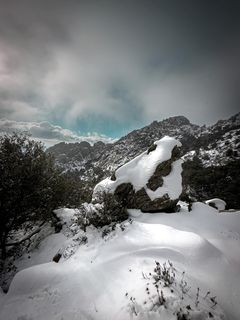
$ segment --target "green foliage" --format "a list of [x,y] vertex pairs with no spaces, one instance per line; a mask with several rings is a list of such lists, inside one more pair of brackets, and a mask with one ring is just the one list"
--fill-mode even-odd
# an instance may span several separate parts
[[229,208],[236,209],[240,209],[240,199],[238,196],[240,193],[240,160],[231,161],[227,165],[221,166],[212,166],[205,168],[202,165],[201,161],[196,157],[191,161],[186,161],[183,165],[183,175],[182,173],[184,187],[189,186],[191,190],[194,190],[194,194],[189,194],[189,196],[197,197],[198,200],[203,201],[208,199],[217,197],[223,199],[227,204]]
[[9,232],[18,228],[25,222],[40,220],[45,221],[51,219],[53,209],[63,205],[72,204],[77,201],[80,195],[76,193],[76,182],[60,172],[55,166],[54,159],[51,155],[44,152],[43,144],[30,139],[28,135],[15,133],[11,135],[5,135],[0,138],[0,243],[3,258],[6,254],[6,243]]
[[66,173],[60,173],[60,170],[59,172],[59,178],[58,183],[56,186],[56,191],[59,195],[62,198],[58,200],[60,201],[62,206],[68,207],[71,208],[76,208],[80,206],[83,202],[87,202],[91,200],[92,190],[92,186],[91,182],[86,182],[81,180],[78,175],[74,175],[74,174],[68,172]]
[[98,203],[94,204],[89,202],[89,204],[85,203],[80,206],[80,210],[81,214],[78,220],[78,223],[85,232],[87,226],[92,225],[97,228],[101,228],[105,226],[111,226],[114,230],[114,226],[118,223],[122,222],[128,219],[128,214],[125,207],[119,204],[114,195],[110,193],[102,192],[104,193],[99,194],[98,199]]
[[[98,200],[102,205],[101,209],[99,210],[99,214],[96,222],[97,226],[101,226],[100,227],[111,224],[112,223],[121,222],[129,218],[125,207],[119,204],[114,195],[110,193],[103,192],[99,198],[99,200]],[[92,220],[90,223],[94,225],[95,221]]]

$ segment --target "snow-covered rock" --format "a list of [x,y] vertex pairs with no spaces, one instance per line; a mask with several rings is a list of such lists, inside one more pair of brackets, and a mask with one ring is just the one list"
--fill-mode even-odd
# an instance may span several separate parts
[[226,202],[224,200],[217,198],[213,198],[215,199],[212,199],[205,201],[205,203],[213,207],[214,207],[219,210],[225,210],[226,206]]
[[180,196],[182,192],[182,180],[181,176],[182,168],[182,161],[180,158],[180,151],[181,143],[173,138],[167,136],[155,142],[150,148],[116,170],[111,178],[106,178],[95,186],[93,194],[93,199],[97,199],[99,195],[104,192],[114,194],[120,204],[128,208],[140,209],[144,212],[173,212]]

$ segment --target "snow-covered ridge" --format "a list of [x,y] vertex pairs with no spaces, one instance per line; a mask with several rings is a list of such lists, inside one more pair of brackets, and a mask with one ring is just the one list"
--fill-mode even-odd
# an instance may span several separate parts
[[[67,171],[74,171],[79,172],[81,179],[86,180],[98,177],[98,172],[99,168],[106,172],[105,177],[118,167],[133,159],[156,140],[161,138],[166,135],[174,137],[181,142],[184,153],[188,153],[186,159],[191,159],[191,153],[199,151],[197,155],[203,162],[204,166],[217,165],[223,165],[240,157],[239,147],[240,148],[239,142],[240,122],[239,124],[240,113],[227,120],[220,120],[215,125],[209,126],[200,126],[190,123],[190,121],[184,117],[180,116],[169,118],[162,121],[155,121],[149,125],[140,129],[131,132],[112,144],[97,143],[92,147],[82,144],[63,145],[59,144],[49,149],[56,157],[58,165]],[[226,151],[231,147],[234,153],[233,157],[226,156]]]

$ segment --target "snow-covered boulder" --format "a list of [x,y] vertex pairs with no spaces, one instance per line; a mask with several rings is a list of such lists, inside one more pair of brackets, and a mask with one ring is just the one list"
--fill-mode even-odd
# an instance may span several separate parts
[[180,158],[180,151],[181,143],[173,138],[166,136],[157,141],[147,150],[119,168],[114,173],[111,178],[107,178],[96,185],[93,194],[93,200],[97,200],[99,194],[104,192],[113,194],[121,205],[127,208],[141,209],[144,212],[175,212],[176,205],[182,192],[182,161]]
[[217,198],[213,198],[215,199],[212,199],[205,201],[205,203],[219,210],[225,210],[226,206],[226,202],[224,200]]

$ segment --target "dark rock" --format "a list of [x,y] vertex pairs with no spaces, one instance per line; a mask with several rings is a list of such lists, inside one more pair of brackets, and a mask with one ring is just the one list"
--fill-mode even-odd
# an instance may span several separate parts
[[152,201],[148,202],[147,201],[141,209],[142,212],[147,212],[151,213],[162,212],[171,213],[176,212],[176,207],[178,200],[179,199],[173,200],[172,200],[166,197],[167,198],[161,197],[163,198],[158,198]]
[[175,146],[172,151],[171,160],[174,161],[178,160],[181,156],[181,148],[180,148],[177,146]]
[[210,202],[212,203],[209,203],[209,207],[210,206],[218,210],[218,209],[214,202]]
[[152,213],[161,212],[166,212],[168,213],[176,211],[176,205],[179,200],[171,200],[167,194],[160,198],[158,198],[152,201],[149,197],[144,188],[142,188],[136,192],[134,191],[131,183],[123,183],[116,188],[114,195],[117,201],[123,205],[130,209],[141,209],[142,212],[148,212]]
[[116,176],[114,171],[111,176],[111,180],[114,181],[116,181]]
[[148,212],[152,213],[157,212],[173,212],[175,211],[174,207],[176,203],[169,199],[169,197],[166,193],[163,197],[155,199],[152,202],[150,198],[149,201],[145,201],[142,206],[141,209],[142,212]]
[[52,261],[55,261],[53,262],[58,263],[62,256],[62,254],[58,253],[53,257]]
[[156,144],[152,144],[149,148],[147,152],[147,154],[151,153],[153,151],[157,148],[157,145]]
[[136,192],[134,199],[135,208],[137,209],[141,209],[142,211],[142,207],[143,209],[146,203],[150,203],[151,201],[151,200],[146,192],[144,188],[142,188]]
[[55,227],[55,233],[59,233],[62,229],[62,223],[61,222],[57,222],[54,227]]
[[147,187],[152,190],[155,191],[157,188],[162,186],[163,184],[163,178],[161,177],[164,177],[170,174],[171,170],[171,163],[172,163],[171,159],[170,159],[159,164],[156,169],[154,173],[150,179],[148,180]]
[[114,193],[114,195],[116,199],[122,206],[130,208],[134,208],[134,200],[135,192],[131,183],[121,183],[116,189]]
[[163,184],[163,178],[161,177],[164,177],[170,174],[172,166],[171,166],[173,161],[175,161],[179,159],[181,154],[181,150],[179,147],[175,146],[172,151],[171,158],[171,159],[164,161],[158,165],[154,173],[147,183],[147,187],[152,190],[155,191],[157,188],[162,186]]

